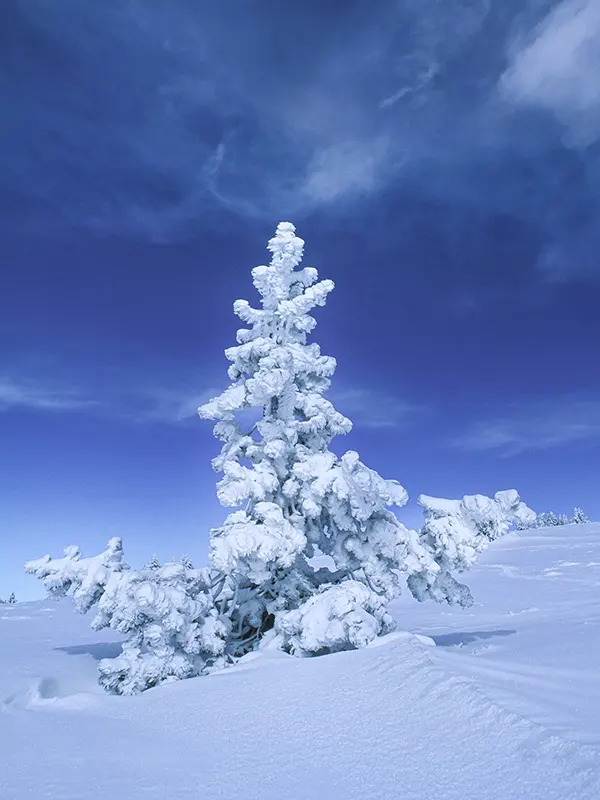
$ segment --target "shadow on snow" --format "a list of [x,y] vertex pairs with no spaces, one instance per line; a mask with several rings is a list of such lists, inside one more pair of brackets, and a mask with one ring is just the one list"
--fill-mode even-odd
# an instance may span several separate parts
[[516,630],[493,630],[491,631],[455,632],[446,634],[434,635],[429,635],[435,642],[437,646],[445,647],[470,644],[479,640],[484,640],[496,637],[504,637],[516,634]]
[[90,655],[95,659],[99,661],[103,659],[110,659],[118,657],[121,653],[122,642],[109,642],[107,643],[96,643],[68,646],[53,648],[56,650],[71,655]]

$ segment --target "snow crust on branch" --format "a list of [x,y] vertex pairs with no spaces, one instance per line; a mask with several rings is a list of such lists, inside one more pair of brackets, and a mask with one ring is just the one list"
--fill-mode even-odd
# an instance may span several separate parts
[[521,501],[517,490],[498,491],[492,499],[481,494],[464,496],[462,500],[451,500],[422,495],[417,499],[425,514],[425,523],[421,533],[421,538],[425,545],[434,555],[437,571],[430,573],[424,571],[409,577],[408,584],[413,596],[419,600],[429,599],[469,607],[473,601],[470,591],[452,576],[453,571],[461,572],[469,569],[475,561],[476,555],[487,547],[490,542],[506,534],[515,523],[534,520],[537,515]]
[[62,597],[71,591],[77,608],[82,613],[86,613],[102,596],[109,581],[114,580],[114,576],[130,568],[123,560],[122,540],[117,536],[109,541],[105,551],[94,557],[82,558],[80,548],[74,545],[65,548],[63,558],[53,560],[49,554],[39,559],[28,561],[25,565],[25,571],[43,580],[44,587],[50,596],[57,598]]
[[364,583],[354,580],[349,580],[337,585],[330,586],[312,597],[300,607],[279,616],[276,629],[281,635],[284,649],[298,656],[316,655],[363,647],[380,635],[393,630],[395,623],[385,609],[385,600],[367,587]]

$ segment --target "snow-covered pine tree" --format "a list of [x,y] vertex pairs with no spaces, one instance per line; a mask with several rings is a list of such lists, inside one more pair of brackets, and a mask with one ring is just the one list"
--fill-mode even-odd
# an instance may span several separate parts
[[575,507],[573,511],[573,515],[571,521],[572,523],[577,524],[585,524],[590,522],[590,519],[580,507]]
[[[334,436],[350,432],[352,425],[324,396],[336,366],[335,359],[321,354],[318,344],[306,342],[317,321],[308,312],[324,303],[334,286],[331,280],[318,281],[316,268],[299,269],[304,246],[291,223],[281,223],[268,246],[273,256],[270,265],[253,269],[253,282],[261,297],[261,309],[254,309],[244,300],[235,301],[234,311],[249,327],[237,331],[238,345],[225,351],[232,383],[224,393],[199,408],[200,417],[217,421],[214,432],[223,443],[221,454],[212,462],[215,470],[224,474],[218,485],[218,497],[224,506],[245,508],[230,513],[222,527],[212,531],[210,549],[212,565],[235,581],[239,594],[234,626],[239,632],[239,653],[274,626],[288,641],[289,649],[302,650],[300,625],[308,626],[315,615],[338,614],[349,619],[349,627],[369,627],[375,635],[390,626],[389,617],[373,611],[399,592],[398,570],[436,570],[431,556],[416,534],[403,526],[388,507],[405,505],[408,493],[397,482],[385,480],[360,462],[358,454],[350,450],[340,460],[328,448]],[[331,556],[337,571],[315,570],[309,562],[318,552]],[[258,412],[259,420],[244,432],[235,418],[250,408]],[[337,649],[349,644],[336,621],[337,639],[329,644]],[[322,640],[317,649],[328,648],[328,642]],[[338,599],[330,604],[326,592]],[[333,591],[330,585],[345,582]]]
[[568,525],[570,521],[569,520],[568,516],[565,514],[559,514],[557,517],[557,523],[555,523],[559,526]]
[[[234,508],[221,527],[211,531],[210,568],[196,571],[181,563],[161,566],[155,556],[143,571],[130,571],[123,559],[121,539],[112,539],[104,553],[84,560],[76,547],[67,548],[64,559],[43,558],[26,564],[26,570],[42,579],[49,592],[58,597],[71,591],[80,612],[96,607],[92,628],[109,627],[127,635],[120,658],[100,662],[100,681],[110,692],[127,693],[221,668],[257,646],[265,636],[291,653],[309,655],[362,646],[394,625],[385,607],[400,591],[400,572],[406,573],[413,596],[469,604],[471,595],[450,573],[468,568],[478,550],[508,529],[509,522],[532,514],[513,492],[498,493],[494,499],[476,496],[453,502],[420,497],[427,521],[421,533],[406,529],[390,508],[404,505],[408,494],[396,481],[384,480],[351,450],[339,458],[328,449],[334,436],[350,432],[351,424],[324,396],[337,363],[305,340],[316,324],[309,311],[324,304],[334,283],[320,281],[314,268],[299,269],[304,244],[290,223],[281,223],[269,244],[271,264],[253,269],[253,281],[261,296],[261,309],[252,309],[246,301],[236,301],[234,309],[248,327],[237,332],[238,345],[227,350],[231,387],[198,410],[201,417],[216,420],[215,434],[224,444],[212,466],[223,475],[216,490],[222,505]],[[315,568],[312,557],[323,553],[331,558],[335,569]],[[241,426],[251,408],[258,420],[246,431]]]
[[515,530],[522,531],[534,528],[539,527],[538,522],[538,518],[537,516],[529,520],[518,519],[515,524]]
[[160,569],[161,565],[159,560],[156,554],[153,554],[147,563],[144,567],[144,569],[156,570]]
[[186,569],[190,569],[190,570],[194,569],[194,566],[190,558],[187,554],[184,554],[181,558],[181,562],[182,566]]
[[558,519],[557,515],[553,512],[546,512],[539,515],[538,519],[539,523],[539,527],[553,527],[558,525]]
[[8,599],[8,603],[11,604],[16,604],[17,600],[14,592],[12,592],[9,597]]
[[[273,626],[282,635],[289,650],[315,652],[352,646],[355,639],[372,638],[392,624],[384,611],[385,604],[399,593],[399,571],[415,577],[411,585],[433,585],[439,572],[464,568],[464,558],[457,555],[452,530],[432,548],[429,537],[421,537],[400,523],[390,507],[405,505],[408,493],[395,481],[385,480],[362,463],[353,450],[338,458],[328,448],[334,436],[350,432],[351,424],[324,396],[336,366],[335,359],[321,354],[318,344],[307,344],[307,336],[317,324],[309,311],[324,304],[334,285],[328,280],[319,282],[315,268],[299,269],[304,246],[290,223],[281,223],[269,245],[271,264],[253,269],[253,282],[261,297],[261,308],[255,309],[241,299],[234,304],[235,313],[249,326],[238,331],[238,345],[226,350],[232,383],[223,394],[199,408],[200,417],[217,421],[214,434],[224,443],[220,455],[212,461],[215,470],[224,474],[218,485],[218,497],[224,506],[245,508],[232,512],[221,528],[212,531],[210,548],[212,566],[228,575],[238,587],[239,606],[234,615],[234,628],[240,631],[239,653]],[[310,562],[318,552],[332,557],[336,572],[313,569]],[[258,412],[259,420],[246,432],[235,419],[250,408]]]

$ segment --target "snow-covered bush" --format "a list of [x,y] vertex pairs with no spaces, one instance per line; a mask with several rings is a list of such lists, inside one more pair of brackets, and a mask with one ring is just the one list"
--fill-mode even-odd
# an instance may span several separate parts
[[[313,655],[363,646],[394,625],[385,607],[400,593],[402,573],[414,597],[469,605],[470,593],[451,574],[469,568],[477,552],[507,530],[513,521],[533,516],[514,491],[500,492],[492,499],[478,495],[454,501],[420,497],[426,520],[422,532],[407,529],[392,510],[407,503],[407,492],[397,481],[387,480],[361,462],[359,455],[351,450],[339,457],[328,448],[335,436],[349,433],[353,425],[325,396],[337,362],[306,339],[317,323],[309,312],[323,304],[334,287],[330,280],[319,281],[316,268],[299,269],[304,245],[291,223],[281,223],[269,245],[271,263],[252,270],[253,282],[261,298],[260,308],[252,308],[247,301],[237,300],[233,309],[246,325],[237,332],[237,345],[226,350],[231,386],[198,409],[200,417],[215,421],[214,433],[223,445],[212,466],[222,475],[216,489],[221,504],[232,509],[222,525],[210,532],[210,570],[193,570],[189,562],[161,566],[156,557],[140,572],[129,570],[123,562],[121,541],[112,539],[106,552],[92,559],[82,559],[77,548],[68,548],[64,559],[45,558],[27,565],[28,571],[43,579],[50,592],[61,595],[72,589],[79,610],[97,606],[94,628],[111,627],[127,636],[121,657],[100,664],[101,683],[112,692],[128,693],[179,678],[200,674],[230,663],[256,647],[269,631],[269,641],[296,655]],[[316,568],[314,557],[327,555],[334,569]],[[256,423],[248,424],[249,411]]]

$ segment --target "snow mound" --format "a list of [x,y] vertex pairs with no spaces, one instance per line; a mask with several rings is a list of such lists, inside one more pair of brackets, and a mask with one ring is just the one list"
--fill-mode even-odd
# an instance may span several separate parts
[[94,694],[82,692],[73,694],[63,694],[62,688],[59,682],[53,677],[44,677],[34,681],[26,692],[8,695],[0,704],[6,710],[38,710],[50,707],[76,711],[88,708],[93,705]]

